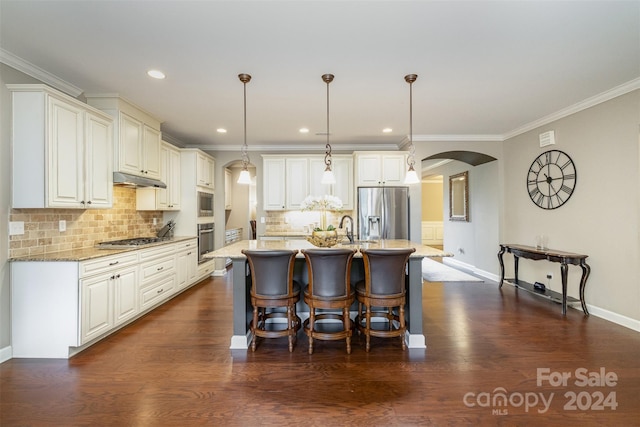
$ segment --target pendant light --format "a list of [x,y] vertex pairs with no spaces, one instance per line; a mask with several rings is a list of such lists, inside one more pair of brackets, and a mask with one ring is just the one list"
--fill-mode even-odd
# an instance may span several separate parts
[[242,170],[237,181],[238,184],[251,184],[251,178],[248,170],[249,158],[247,151],[248,151],[247,140],[246,99],[246,85],[251,79],[251,75],[243,73],[238,75],[239,79],[243,83],[244,93],[244,142],[241,150],[242,162]]
[[327,85],[327,127],[326,136],[327,140],[326,145],[326,149],[324,162],[326,167],[321,180],[321,184],[335,184],[336,180],[332,170],[331,147],[329,140],[330,131],[329,130],[329,84],[334,80],[334,75],[330,74],[322,74],[322,79]]
[[410,133],[409,140],[410,138],[409,153],[407,160],[408,168],[404,183],[407,184],[415,184],[420,182],[420,181],[414,168],[415,162],[415,147],[413,143],[412,126],[412,85],[418,77],[416,74],[409,74],[404,77],[406,82],[410,84]]

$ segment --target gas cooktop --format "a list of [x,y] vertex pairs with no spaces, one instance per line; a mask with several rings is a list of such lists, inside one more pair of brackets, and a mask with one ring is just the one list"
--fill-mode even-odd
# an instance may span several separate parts
[[111,241],[97,243],[97,248],[110,249],[138,247],[139,247],[169,240],[169,238],[153,237],[142,237],[138,238],[134,238]]

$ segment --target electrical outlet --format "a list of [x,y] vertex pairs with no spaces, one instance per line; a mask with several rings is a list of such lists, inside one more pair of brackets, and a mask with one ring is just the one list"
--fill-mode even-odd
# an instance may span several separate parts
[[153,224],[154,226],[157,225],[158,221],[157,218],[153,218]]
[[9,224],[9,235],[23,235],[24,233],[24,222],[22,221],[10,221]]
[[61,232],[65,232],[66,230],[66,220],[60,220],[59,223],[59,231]]
[[260,220],[261,224],[265,224],[265,217],[261,217]]
[[554,279],[553,278],[553,273],[550,272],[546,274],[546,278],[550,280]]

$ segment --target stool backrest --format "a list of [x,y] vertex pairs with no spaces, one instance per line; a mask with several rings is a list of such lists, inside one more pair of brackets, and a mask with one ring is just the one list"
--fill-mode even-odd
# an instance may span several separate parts
[[299,250],[242,250],[241,252],[246,256],[250,267],[252,282],[252,293],[256,295],[275,296],[289,295],[293,293],[293,277],[295,257]]
[[363,256],[365,271],[365,284],[367,293],[373,294],[384,295],[399,294],[404,292],[405,288],[406,266],[410,256],[415,250],[415,248],[407,249],[360,249]]
[[352,260],[356,250],[336,248],[337,249],[307,249],[302,251],[305,257],[308,269],[308,279],[309,293],[314,296],[325,297],[334,297],[345,296],[350,293],[350,276]]

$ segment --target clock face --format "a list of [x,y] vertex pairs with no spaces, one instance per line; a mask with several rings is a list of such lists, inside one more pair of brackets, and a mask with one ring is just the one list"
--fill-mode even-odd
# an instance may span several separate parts
[[556,150],[551,150],[543,153],[534,160],[529,169],[527,177],[527,190],[532,201],[541,208],[546,209],[555,209],[566,203],[571,196],[576,186],[576,170],[575,165],[572,160],[566,153]]

